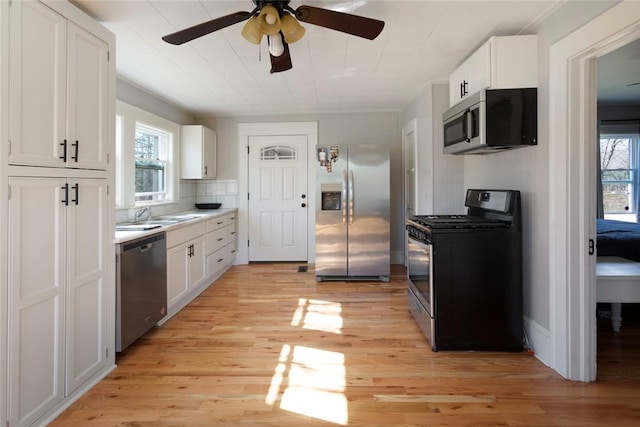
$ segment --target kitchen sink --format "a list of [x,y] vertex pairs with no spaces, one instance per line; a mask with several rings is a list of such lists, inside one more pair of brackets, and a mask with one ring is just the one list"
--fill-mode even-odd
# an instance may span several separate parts
[[128,223],[126,224],[117,224],[115,228],[117,232],[118,231],[144,231],[162,227],[162,224],[156,224]]
[[152,219],[141,221],[135,221],[124,223],[116,224],[116,231],[144,231],[162,227],[198,218],[200,217],[196,215],[177,215],[173,216],[164,216],[156,219]]
[[[183,215],[172,215],[162,216],[157,219],[160,221],[172,221],[175,222],[173,223],[186,221],[199,218],[201,216],[199,215],[185,214]],[[153,221],[157,221],[155,220],[150,220]]]

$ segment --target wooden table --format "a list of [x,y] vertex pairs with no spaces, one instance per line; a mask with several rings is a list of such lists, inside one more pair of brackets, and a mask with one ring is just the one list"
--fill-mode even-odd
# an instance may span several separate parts
[[598,257],[596,269],[596,296],[597,302],[612,304],[612,327],[614,331],[619,331],[621,326],[621,303],[625,302],[630,303],[640,303],[640,263],[618,257]]

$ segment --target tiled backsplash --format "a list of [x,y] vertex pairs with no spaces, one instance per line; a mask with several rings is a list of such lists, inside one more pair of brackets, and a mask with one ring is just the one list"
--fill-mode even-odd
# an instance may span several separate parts
[[196,203],[221,203],[223,208],[237,208],[238,190],[238,184],[237,180],[203,180],[196,183]]
[[[237,208],[238,186],[237,180],[180,180],[180,198],[179,203],[164,204],[155,206],[150,205],[152,217],[171,214],[195,209],[195,203],[221,203],[223,208]],[[116,214],[116,222],[124,222],[132,219],[139,208],[130,208],[128,209],[117,209]]]

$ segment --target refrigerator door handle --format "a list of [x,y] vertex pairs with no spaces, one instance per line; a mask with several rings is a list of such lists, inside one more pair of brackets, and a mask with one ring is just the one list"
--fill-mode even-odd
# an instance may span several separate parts
[[346,170],[343,170],[343,178],[341,192],[341,198],[342,204],[341,202],[342,218],[342,223],[346,225],[347,205],[347,174]]
[[349,170],[349,176],[349,224],[353,224],[354,214],[354,177],[353,170]]

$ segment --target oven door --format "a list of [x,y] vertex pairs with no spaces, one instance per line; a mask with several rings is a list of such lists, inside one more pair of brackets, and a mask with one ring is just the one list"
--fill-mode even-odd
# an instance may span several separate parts
[[436,314],[433,302],[433,294],[434,290],[433,281],[432,250],[432,245],[416,240],[410,236],[408,238],[408,258],[407,262],[408,266],[407,272],[408,278],[409,290],[412,292],[431,318],[435,318]]

